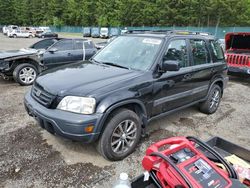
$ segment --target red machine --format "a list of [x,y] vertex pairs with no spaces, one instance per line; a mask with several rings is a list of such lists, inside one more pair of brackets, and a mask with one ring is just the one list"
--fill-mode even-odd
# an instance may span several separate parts
[[[142,164],[145,170],[151,172],[160,185],[159,187],[166,188],[174,188],[178,187],[185,188],[200,188],[204,187],[213,188],[225,188],[232,187],[232,179],[237,179],[238,177],[234,170],[218,153],[205,143],[196,138],[192,137],[176,137],[172,138],[166,139],[152,145],[146,151],[146,155],[143,159]],[[215,163],[210,160],[203,154],[199,148],[203,148],[204,150],[208,151],[217,158],[219,162],[223,164],[227,171],[227,172],[221,169],[215,165]]]

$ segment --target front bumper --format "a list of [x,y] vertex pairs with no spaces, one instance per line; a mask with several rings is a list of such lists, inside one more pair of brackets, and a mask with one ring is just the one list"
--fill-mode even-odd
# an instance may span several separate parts
[[[53,134],[59,135],[66,138],[73,140],[80,141],[86,143],[90,143],[96,141],[100,133],[98,127],[104,114],[100,114],[86,115],[73,113],[55,109],[49,109],[43,106],[36,101],[31,97],[31,91],[28,91],[25,96],[24,101],[25,108],[29,115],[35,118],[40,126],[48,131]],[[94,129],[93,133],[88,133],[84,132],[84,128],[89,125],[94,125]]]
[[229,74],[232,73],[238,73],[243,74],[250,75],[250,67],[240,67],[228,66],[228,70]]

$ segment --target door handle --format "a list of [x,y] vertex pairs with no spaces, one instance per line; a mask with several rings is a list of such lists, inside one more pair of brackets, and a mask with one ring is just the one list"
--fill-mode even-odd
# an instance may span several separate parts
[[186,74],[183,76],[183,80],[187,80],[191,79],[192,75],[190,74]]
[[68,53],[68,56],[71,56],[71,53]]

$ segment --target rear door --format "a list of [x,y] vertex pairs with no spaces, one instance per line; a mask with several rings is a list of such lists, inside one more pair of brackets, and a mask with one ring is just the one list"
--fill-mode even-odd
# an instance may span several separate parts
[[192,80],[193,86],[192,99],[193,101],[197,101],[205,98],[207,94],[212,76],[214,72],[215,71],[213,62],[211,58],[209,50],[207,41],[203,39],[189,39],[190,51],[191,57],[192,73]]
[[43,58],[43,62],[45,67],[50,68],[66,64],[70,63],[75,60],[74,59],[73,55],[74,49],[73,39],[64,39],[59,41],[53,45],[44,53]]
[[97,50],[94,45],[93,42],[88,40],[89,41],[84,41],[85,53],[85,59],[87,60],[91,58],[97,51]]
[[84,60],[84,55],[83,51],[84,47],[83,48],[84,43],[83,45],[83,40],[81,39],[75,39],[74,42],[74,51],[72,52],[73,60],[76,61]]
[[74,57],[75,60],[87,60],[91,58],[96,52],[97,51],[92,41],[79,39],[75,39],[74,41],[75,46]]

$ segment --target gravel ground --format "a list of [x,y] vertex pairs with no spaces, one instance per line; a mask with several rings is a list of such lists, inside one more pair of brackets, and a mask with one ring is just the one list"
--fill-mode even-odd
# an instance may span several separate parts
[[[190,135],[198,137],[205,140],[212,136],[219,136],[249,149],[250,149],[250,131],[249,127],[250,123],[250,78],[246,78],[230,77],[230,81],[228,87],[225,91],[223,99],[217,113],[208,116],[199,112],[196,106],[181,111],[150,123],[148,130],[149,136],[142,139],[136,151],[128,157],[122,161],[116,162],[110,162],[103,159],[95,150],[95,145],[86,145],[61,138],[51,135],[37,126],[36,122],[26,114],[23,105],[23,96],[30,87],[22,87],[12,81],[5,81],[0,78],[0,181],[0,187],[82,187],[86,188],[95,187],[109,187],[115,180],[121,172],[127,172],[131,178],[136,176],[142,173],[141,161],[144,155],[146,148],[151,144],[161,139],[173,136],[186,136]],[[23,47],[27,47],[39,39],[9,39],[4,36],[0,35],[0,50],[18,49]]]

